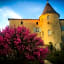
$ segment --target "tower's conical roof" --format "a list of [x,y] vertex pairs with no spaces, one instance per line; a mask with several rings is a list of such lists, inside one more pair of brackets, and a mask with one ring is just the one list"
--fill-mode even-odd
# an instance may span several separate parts
[[51,6],[48,2],[47,3],[42,14],[50,13],[54,13],[58,14],[59,17],[59,15]]

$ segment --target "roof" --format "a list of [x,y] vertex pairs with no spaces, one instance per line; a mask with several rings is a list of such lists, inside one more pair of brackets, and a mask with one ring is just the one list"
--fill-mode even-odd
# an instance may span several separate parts
[[60,20],[64,20],[64,19],[58,19]]
[[59,17],[59,15],[51,6],[48,2],[47,3],[42,14],[50,13],[54,13],[58,14]]
[[8,18],[8,20],[40,20],[38,19],[20,19]]
[[9,21],[18,21],[29,22],[36,22],[40,20],[38,19],[18,19],[8,18]]

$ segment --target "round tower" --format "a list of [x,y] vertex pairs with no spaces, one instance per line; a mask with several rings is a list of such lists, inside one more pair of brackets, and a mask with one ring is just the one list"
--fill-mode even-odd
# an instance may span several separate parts
[[59,46],[60,42],[61,44],[61,30],[59,22],[59,15],[51,6],[48,2],[47,3],[42,14],[39,18],[41,23],[42,23],[42,32],[45,34],[41,35],[44,37],[44,41],[45,45],[47,45],[51,42],[53,45],[57,47],[58,50]]

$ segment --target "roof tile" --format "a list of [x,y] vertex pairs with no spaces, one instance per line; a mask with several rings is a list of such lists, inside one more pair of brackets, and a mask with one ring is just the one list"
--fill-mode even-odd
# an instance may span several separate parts
[[47,3],[42,14],[50,13],[54,13],[58,14],[59,17],[59,14],[53,9],[49,3]]

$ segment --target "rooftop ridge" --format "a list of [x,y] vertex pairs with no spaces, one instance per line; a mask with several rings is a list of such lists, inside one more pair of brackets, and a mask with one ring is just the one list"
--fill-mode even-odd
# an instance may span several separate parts
[[40,20],[38,19],[20,19],[8,18],[8,20]]
[[60,20],[64,20],[64,19],[58,19]]

